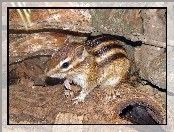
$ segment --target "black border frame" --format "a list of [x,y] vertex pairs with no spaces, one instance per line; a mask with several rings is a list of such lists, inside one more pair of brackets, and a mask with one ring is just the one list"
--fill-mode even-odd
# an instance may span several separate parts
[[[8,47],[9,45],[9,10],[12,9],[166,9],[166,91],[165,89],[166,93],[166,124],[156,124],[159,125],[167,125],[167,7],[7,7],[7,45]],[[152,125],[150,124],[9,124],[9,48],[7,47],[7,125]]]

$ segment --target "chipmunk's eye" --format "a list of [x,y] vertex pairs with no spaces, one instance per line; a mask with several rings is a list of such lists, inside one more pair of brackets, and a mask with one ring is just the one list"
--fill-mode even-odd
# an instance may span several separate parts
[[62,68],[68,68],[69,67],[69,63],[67,62],[65,62],[62,64]]

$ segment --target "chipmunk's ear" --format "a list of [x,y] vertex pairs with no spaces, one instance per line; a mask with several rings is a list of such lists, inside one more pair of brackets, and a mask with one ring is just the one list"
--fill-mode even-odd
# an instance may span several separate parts
[[79,45],[81,46],[76,47],[75,51],[76,57],[78,60],[83,61],[86,57],[88,54],[88,53],[83,45]]

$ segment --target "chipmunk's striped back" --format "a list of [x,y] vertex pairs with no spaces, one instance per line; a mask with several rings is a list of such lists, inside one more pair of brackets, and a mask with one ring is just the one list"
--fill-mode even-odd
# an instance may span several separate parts
[[78,85],[81,86],[82,90],[79,96],[75,98],[75,103],[82,102],[83,102],[86,96],[91,90],[97,86],[99,86],[104,89],[107,95],[105,100],[110,100],[111,98],[115,99],[115,88],[126,76],[128,72],[130,67],[130,63],[127,57],[127,55],[125,49],[120,45],[116,39],[110,36],[100,36],[96,38],[91,40],[86,41],[86,47],[82,44],[69,44],[64,47],[61,48],[58,52],[54,54],[48,64],[47,72],[47,76],[62,78],[66,78],[65,86],[67,89],[71,89],[69,82],[73,81],[73,83]]
[[89,39],[86,43],[87,47],[88,47],[89,51],[90,52],[96,57],[96,61],[99,65],[108,64],[113,62],[118,59],[124,58],[127,59],[127,55],[125,50],[114,37],[110,36],[101,36],[94,39],[90,40]]

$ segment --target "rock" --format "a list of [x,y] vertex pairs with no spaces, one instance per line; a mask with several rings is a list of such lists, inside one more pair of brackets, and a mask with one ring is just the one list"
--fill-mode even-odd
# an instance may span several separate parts
[[147,80],[153,84],[159,87],[159,88],[166,89],[166,53],[164,53],[160,55],[152,60],[151,62],[147,63],[146,64],[142,69],[141,67],[140,73],[139,71],[141,77],[146,80]]
[[165,16],[166,10],[155,9],[151,10],[147,9],[148,10],[141,10],[141,17],[143,18],[144,34],[145,36],[150,38],[151,39],[158,40],[156,41],[166,42],[166,18]]
[[167,77],[167,82],[168,80],[167,86],[167,90],[170,92],[174,93],[173,83],[174,77],[174,73],[173,69],[174,65],[174,50],[171,51],[173,52],[168,53],[167,56],[167,74],[168,72]]
[[161,48],[153,46],[142,44],[142,46],[140,47],[136,47],[135,50],[135,54],[134,52],[136,66],[137,70],[140,69],[142,69],[142,67],[151,61],[156,57],[163,53],[164,53],[165,49],[163,48]]

